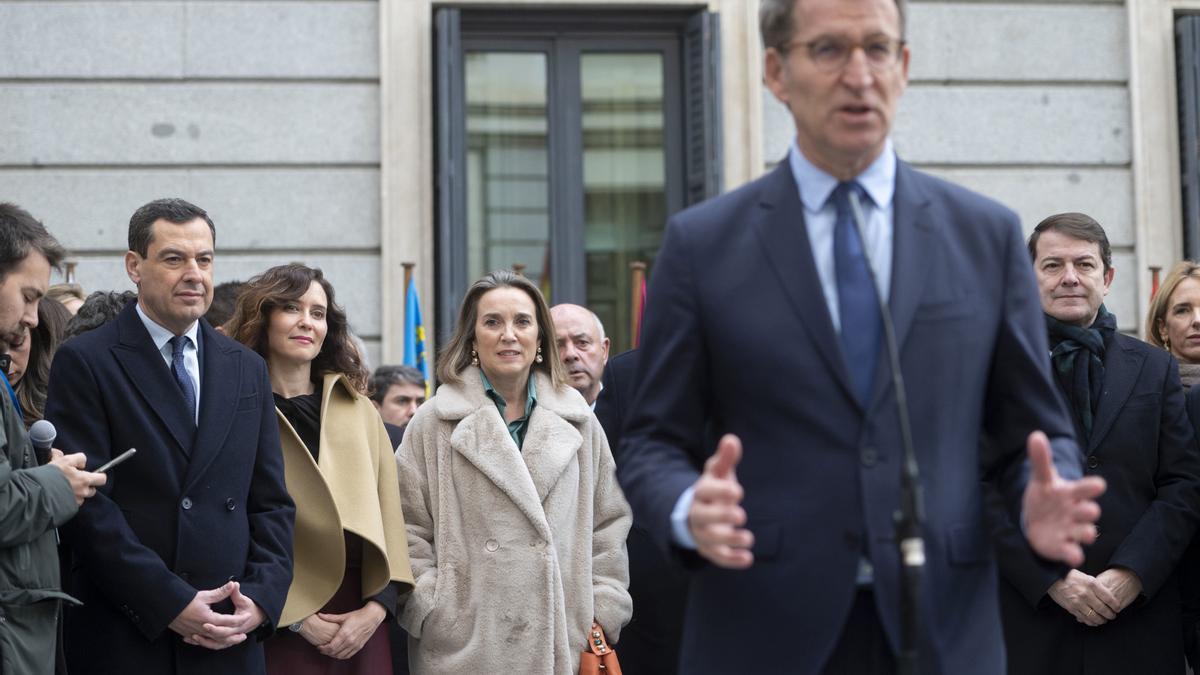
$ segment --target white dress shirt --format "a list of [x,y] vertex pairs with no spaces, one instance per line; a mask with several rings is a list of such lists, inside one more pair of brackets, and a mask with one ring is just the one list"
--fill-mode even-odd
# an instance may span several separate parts
[[[200,402],[200,371],[198,359],[198,341],[199,331],[198,321],[193,323],[185,333],[189,340],[184,349],[184,363],[188,376],[192,381],[196,397],[196,408],[193,412],[194,420],[198,425],[198,414]],[[144,312],[140,302],[136,306],[136,311],[158,350],[166,363],[168,370],[172,368],[173,349],[169,341],[176,335],[154,321]]]

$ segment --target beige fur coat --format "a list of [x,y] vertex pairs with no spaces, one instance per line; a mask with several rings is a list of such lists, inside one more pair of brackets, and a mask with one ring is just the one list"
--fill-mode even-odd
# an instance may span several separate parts
[[400,616],[410,635],[410,662],[413,674],[490,672],[568,675],[576,673],[593,616],[614,642],[632,614],[625,541],[631,522],[631,512],[616,481],[613,460],[601,428],[583,398],[571,387],[553,388],[547,376],[536,373],[537,405],[532,412],[522,450],[517,449],[494,403],[484,393],[478,369],[468,367],[460,384],[446,384],[413,416],[397,454],[402,501],[416,586]]

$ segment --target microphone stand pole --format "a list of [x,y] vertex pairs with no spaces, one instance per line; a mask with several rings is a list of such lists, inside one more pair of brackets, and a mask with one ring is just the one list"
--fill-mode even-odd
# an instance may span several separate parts
[[919,601],[925,566],[925,555],[922,529],[925,518],[923,493],[919,478],[919,469],[912,438],[910,419],[894,326],[889,309],[880,292],[878,281],[866,244],[864,219],[857,191],[849,190],[849,199],[855,225],[872,280],[876,287],[886,346],[894,388],[904,456],[901,474],[901,498],[899,507],[894,515],[896,537],[901,563],[900,650],[897,661],[899,675],[918,675]]

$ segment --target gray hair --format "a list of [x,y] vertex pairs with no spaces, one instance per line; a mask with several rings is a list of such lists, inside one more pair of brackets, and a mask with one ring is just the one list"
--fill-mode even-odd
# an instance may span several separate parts
[[[795,6],[799,0],[760,0],[759,18],[761,39],[765,48],[782,49],[790,42],[795,31],[795,27],[793,19]],[[900,20],[900,38],[904,38],[906,23],[906,0],[895,0]]]

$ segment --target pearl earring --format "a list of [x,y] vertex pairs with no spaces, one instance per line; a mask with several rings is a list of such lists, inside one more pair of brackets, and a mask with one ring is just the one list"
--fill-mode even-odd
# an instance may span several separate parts
[[478,355],[475,349],[471,349],[471,365],[477,367],[479,366],[479,362]]
[[542,350],[541,346],[538,346],[537,351],[536,357],[535,359],[538,364],[543,362]]

